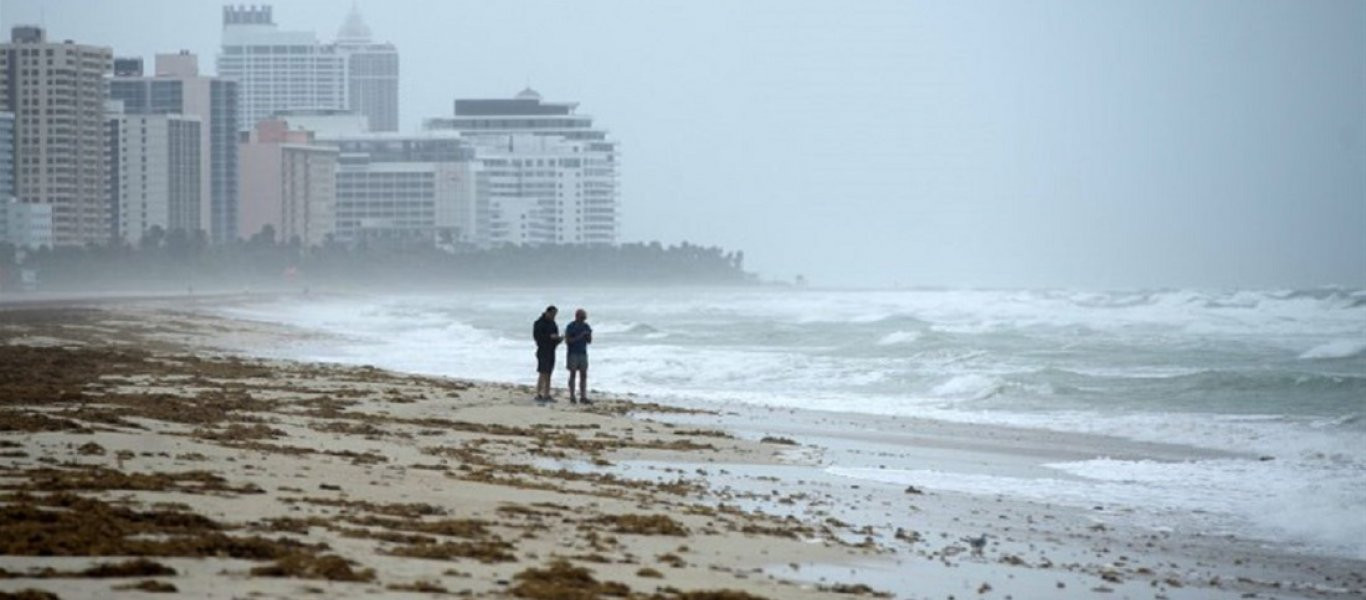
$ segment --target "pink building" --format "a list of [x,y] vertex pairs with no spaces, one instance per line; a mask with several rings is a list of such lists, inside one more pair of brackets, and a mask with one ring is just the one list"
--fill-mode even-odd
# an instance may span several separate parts
[[272,227],[277,242],[289,242],[296,238],[306,246],[321,244],[335,231],[336,171],[338,152],[335,147],[315,144],[312,132],[289,129],[288,122],[272,119],[259,122],[254,130],[245,134],[239,145],[240,205],[238,232],[247,239],[260,232],[268,225]]

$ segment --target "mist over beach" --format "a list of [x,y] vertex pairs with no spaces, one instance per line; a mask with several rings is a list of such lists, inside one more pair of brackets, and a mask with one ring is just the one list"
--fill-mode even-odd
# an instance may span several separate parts
[[1352,1],[739,2],[287,0],[248,5],[176,0],[0,0],[0,500],[0,599],[313,597],[730,600],[889,598],[1353,599],[1366,596],[1366,2]]

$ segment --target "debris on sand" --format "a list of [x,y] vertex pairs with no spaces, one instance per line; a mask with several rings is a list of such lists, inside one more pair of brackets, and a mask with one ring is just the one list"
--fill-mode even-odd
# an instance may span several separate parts
[[41,579],[58,578],[106,578],[129,577],[172,576],[178,574],[175,570],[163,564],[143,558],[139,558],[115,563],[103,563],[78,571],[61,571],[50,568],[38,570],[32,570],[26,573],[12,573],[0,568],[0,579],[7,578],[37,578]]
[[516,574],[514,578],[518,583],[509,590],[515,597],[536,600],[595,600],[604,596],[611,597],[625,597],[631,594],[630,587],[616,582],[600,582],[595,579],[589,569],[572,565],[567,561],[560,559],[551,563],[544,568],[530,568]]
[[352,566],[354,562],[333,554],[313,555],[302,553],[294,553],[281,558],[272,564],[251,568],[251,575],[270,577],[288,577],[306,579],[322,579],[336,581],[365,582],[373,581],[376,575],[372,569],[353,570]]
[[677,521],[666,515],[643,515],[627,514],[625,515],[604,515],[593,520],[593,522],[611,527],[614,533],[623,533],[643,535],[656,535],[685,536],[689,535],[687,528]]
[[483,563],[513,562],[517,560],[510,552],[512,545],[500,540],[480,540],[471,541],[415,544],[395,547],[380,552],[397,556],[442,560],[452,560],[465,558],[478,560]]
[[112,589],[119,591],[143,591],[153,593],[175,593],[179,591],[172,583],[153,580],[145,580],[138,583],[125,585],[114,586]]
[[60,600],[59,596],[53,593],[42,590],[29,588],[14,592],[10,592],[0,591],[0,600]]

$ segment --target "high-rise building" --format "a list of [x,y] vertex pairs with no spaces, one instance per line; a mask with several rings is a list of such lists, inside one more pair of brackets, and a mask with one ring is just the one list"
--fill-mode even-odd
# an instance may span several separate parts
[[198,117],[201,124],[200,148],[197,154],[200,160],[199,222],[195,228],[202,229],[217,243],[237,239],[238,205],[238,82],[226,79],[199,75],[197,56],[183,50],[178,53],[155,55],[155,76],[144,77],[141,59],[115,59],[115,76],[110,83],[110,98],[123,102],[125,112],[132,114],[179,114]]
[[323,244],[334,232],[336,224],[335,211],[337,200],[336,174],[338,150],[334,147],[316,143],[311,132],[290,129],[284,120],[266,120],[258,123],[254,131],[244,138],[240,146],[240,155],[243,198],[240,229],[244,234],[255,236],[269,226],[275,233],[275,241],[290,242],[296,239],[307,246]]
[[347,57],[334,46],[320,43],[313,32],[281,30],[273,23],[271,6],[232,7],[227,5],[223,10],[222,49],[217,61],[218,76],[239,81],[239,107],[241,117],[237,127],[242,131],[252,131],[258,121],[272,117],[276,112],[294,109],[347,109]]
[[15,194],[20,202],[51,205],[52,239],[57,246],[108,242],[113,236],[113,213],[110,192],[110,160],[104,102],[107,96],[107,77],[112,67],[111,49],[70,42],[50,43],[41,27],[21,26],[13,28],[10,43],[0,44],[0,110],[15,114]]
[[130,114],[113,111],[110,116],[111,138],[117,146],[114,150],[114,188],[118,235],[130,243],[137,244],[154,227],[166,233],[179,230],[192,237],[200,229],[201,191],[201,120],[196,116],[173,114]]
[[14,126],[14,113],[0,111],[0,242],[8,242],[13,243],[8,234],[8,205],[14,198],[14,164],[13,160]]
[[342,242],[393,243],[419,242],[446,245],[475,243],[476,206],[480,193],[477,166],[472,147],[455,134],[400,135],[402,134],[371,134],[319,137],[318,142],[335,146],[340,152],[337,178],[337,240]]
[[15,116],[12,112],[0,111],[0,202],[7,202],[15,196],[14,175],[14,140]]
[[354,5],[338,35],[335,46],[346,57],[348,106],[350,110],[367,118],[370,132],[392,132],[398,130],[399,107],[398,102],[399,56],[393,43],[373,43],[371,32]]
[[487,182],[487,206],[479,217],[479,243],[488,245],[511,244],[615,244],[618,232],[617,143],[608,139],[606,130],[594,128],[591,116],[575,114],[577,103],[545,103],[539,93],[527,88],[512,99],[456,99],[454,118],[427,119],[427,130],[456,130],[475,147]]

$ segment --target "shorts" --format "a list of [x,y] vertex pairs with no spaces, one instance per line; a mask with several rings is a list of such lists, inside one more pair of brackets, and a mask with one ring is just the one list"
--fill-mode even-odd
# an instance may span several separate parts
[[568,353],[566,357],[566,368],[571,371],[578,370],[586,370],[588,367],[588,357],[587,353]]
[[555,353],[553,348],[543,350],[538,349],[536,353],[537,361],[537,373],[549,373],[553,372],[555,364]]

